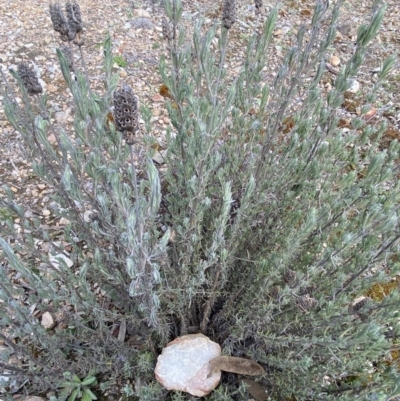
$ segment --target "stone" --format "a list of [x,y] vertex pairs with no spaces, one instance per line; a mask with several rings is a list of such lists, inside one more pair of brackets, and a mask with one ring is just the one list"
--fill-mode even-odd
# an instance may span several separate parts
[[54,256],[52,255],[49,256],[49,260],[52,266],[58,270],[60,269],[60,260],[58,259],[62,259],[64,261],[68,268],[71,268],[73,265],[73,261],[63,254],[62,255],[61,253]]
[[62,123],[63,124],[67,121],[68,115],[66,112],[62,111],[55,113],[55,118],[58,123]]
[[[4,375],[0,374],[0,381],[5,384],[9,382],[10,380],[10,376],[6,374]],[[0,394],[5,393],[7,391],[5,387],[1,387],[0,385]],[[4,373],[9,373],[6,371],[4,371]]]
[[164,100],[163,96],[160,95],[160,94],[156,94],[152,96],[151,99],[154,102],[160,102]]
[[329,61],[332,66],[336,67],[340,65],[340,61],[339,57],[335,56],[332,56]]
[[135,30],[131,29],[127,32],[127,36],[130,38],[136,38],[137,36],[137,32]]
[[343,40],[343,36],[338,30],[335,34],[335,42],[338,41],[339,41]]
[[219,345],[202,334],[191,334],[176,338],[166,346],[162,351],[158,358],[155,373],[156,378],[159,383],[169,390],[183,391],[198,397],[202,397],[208,394],[219,385],[221,375],[221,371],[217,371],[208,376],[211,372],[211,368],[209,361],[221,354],[221,349]]
[[152,22],[147,18],[137,18],[139,19],[132,20],[130,23],[131,27],[135,29],[142,29],[146,30],[153,29],[154,26]]
[[360,83],[358,81],[354,80],[351,86],[347,91],[347,92],[352,93],[357,93],[360,89]]
[[133,15],[139,17],[146,18],[150,19],[151,17],[150,13],[147,11],[143,9],[134,9],[133,11]]
[[41,325],[45,328],[50,330],[54,328],[56,324],[56,323],[53,317],[49,312],[45,312],[42,316],[41,323]]
[[50,92],[56,92],[58,88],[55,86],[51,84],[47,84],[46,86],[46,90]]
[[166,152],[168,151],[164,150],[160,150],[154,154],[152,158],[154,162],[155,162],[160,165],[165,163]]

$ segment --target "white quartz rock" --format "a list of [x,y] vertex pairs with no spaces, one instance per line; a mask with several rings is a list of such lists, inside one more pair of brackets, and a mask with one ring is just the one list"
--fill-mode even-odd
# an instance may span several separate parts
[[185,391],[192,395],[201,397],[206,395],[216,388],[219,383],[221,376],[221,371],[215,372],[208,378],[211,368],[209,361],[221,354],[221,349],[219,345],[202,334],[194,334],[180,337],[169,343],[163,350],[161,355],[159,355],[155,371],[156,378],[163,386],[169,390]]

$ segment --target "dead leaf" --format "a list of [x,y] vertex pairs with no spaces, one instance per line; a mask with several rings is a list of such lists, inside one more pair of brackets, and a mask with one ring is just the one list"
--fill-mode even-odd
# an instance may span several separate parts
[[251,379],[245,378],[241,380],[247,385],[247,390],[253,398],[257,401],[265,401],[269,399],[268,395],[263,387],[258,383]]
[[374,107],[372,107],[368,112],[363,115],[363,118],[367,120],[370,119],[376,115],[377,111],[378,110]]
[[396,140],[400,141],[400,131],[395,128],[396,127],[390,126],[389,126],[382,136],[380,143],[380,149],[387,149],[389,148],[392,141],[398,139]]
[[139,350],[143,349],[145,346],[145,341],[138,336],[136,335],[132,337],[131,337],[127,340],[127,344],[132,347]]
[[219,356],[210,360],[210,372],[209,377],[214,373],[220,371],[220,370],[228,372],[235,373],[252,376],[261,375],[265,373],[264,369],[257,363],[251,360],[243,358],[228,356]]
[[350,128],[351,126],[351,119],[347,118],[340,118],[338,123],[338,127],[341,128]]
[[124,320],[122,320],[119,327],[118,337],[118,341],[123,342],[125,341],[126,329],[126,321]]
[[295,120],[294,120],[293,116],[289,116],[285,118],[282,123],[282,132],[285,134],[289,133],[293,128],[295,124]]
[[302,9],[301,11],[300,9],[300,15],[306,17],[308,17],[312,15],[312,14],[311,10],[306,9]]
[[105,124],[107,129],[110,129],[110,123],[115,124],[115,122],[114,117],[112,112],[108,112],[106,116],[106,119]]
[[150,148],[156,151],[162,150],[161,149],[161,147],[158,141],[154,141],[150,146]]
[[33,315],[35,311],[37,304],[38,303],[35,303],[31,305],[29,309],[31,315]]
[[159,94],[164,97],[169,98],[173,100],[174,100],[174,98],[171,94],[167,85],[163,84],[162,84],[159,89]]

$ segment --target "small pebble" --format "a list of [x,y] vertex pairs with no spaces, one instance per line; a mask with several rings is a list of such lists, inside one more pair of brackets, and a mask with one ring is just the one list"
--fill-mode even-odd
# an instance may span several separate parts
[[331,65],[335,67],[340,65],[340,61],[339,57],[335,56],[332,56],[329,61]]

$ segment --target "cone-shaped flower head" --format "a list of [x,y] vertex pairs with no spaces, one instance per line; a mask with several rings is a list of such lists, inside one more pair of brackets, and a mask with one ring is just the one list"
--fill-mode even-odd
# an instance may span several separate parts
[[114,118],[115,124],[117,129],[123,133],[127,144],[131,145],[133,142],[133,138],[137,131],[139,127],[138,106],[138,102],[133,90],[129,87],[126,86],[121,89],[115,92],[114,93]]
[[284,273],[283,278],[284,282],[290,286],[291,286],[295,285],[296,281],[296,272],[292,270],[289,269]]
[[75,33],[79,33],[83,31],[83,27],[80,8],[79,4],[75,1],[71,2],[67,2],[65,6],[69,26]]
[[68,21],[64,15],[63,11],[58,3],[50,3],[50,14],[53,25],[54,30],[60,33],[60,36],[63,41],[72,41],[75,37],[76,33],[69,25]]
[[314,298],[309,295],[309,294],[305,294],[307,295],[300,296],[296,301],[297,306],[303,311],[308,311],[314,308],[318,303],[318,301]]
[[356,298],[350,306],[349,308],[349,312],[352,313],[359,311],[365,305],[366,305],[370,298],[363,296]]
[[223,26],[227,29],[229,29],[232,27],[236,20],[236,1],[234,0],[224,0],[222,14],[222,22]]
[[57,4],[50,3],[50,10],[51,22],[52,20],[54,30],[58,32],[63,33],[68,32],[68,23],[65,17],[59,4],[55,3]]
[[271,298],[276,299],[278,298],[281,291],[281,290],[280,286],[276,285],[272,286],[272,287],[269,293],[269,294]]
[[35,73],[33,69],[29,67],[28,63],[23,62],[18,65],[17,70],[19,76],[28,93],[31,94],[37,94],[42,92],[43,90]]
[[71,29],[65,16],[59,4],[57,3],[50,3],[50,14],[53,25],[54,30],[60,33],[60,36],[63,41],[69,41],[73,40],[75,36],[75,32]]

